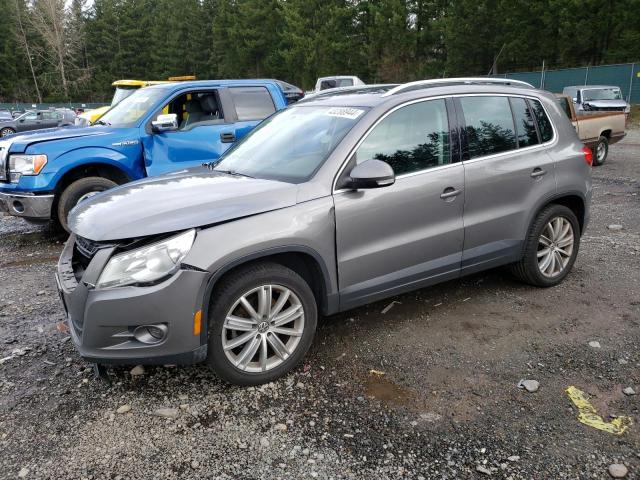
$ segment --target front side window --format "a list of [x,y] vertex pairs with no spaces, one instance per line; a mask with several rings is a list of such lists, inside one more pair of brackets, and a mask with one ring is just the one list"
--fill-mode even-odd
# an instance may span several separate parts
[[519,148],[537,145],[539,141],[535,123],[532,112],[531,112],[525,99],[521,98],[510,98],[511,105],[514,117]]
[[538,100],[529,100],[529,104],[533,110],[535,118],[536,118],[542,142],[550,141],[553,137],[553,129],[551,123],[544,110],[541,104]]
[[464,115],[468,158],[472,159],[516,149],[517,145],[513,119],[508,97],[477,96],[479,97],[461,97],[460,101]]
[[275,112],[275,107],[269,91],[264,87],[230,87],[229,92],[234,103],[239,121],[262,120]]
[[216,125],[225,123],[224,118],[218,95],[216,90],[207,90],[205,91],[192,91],[178,95],[165,105],[155,118],[159,115],[164,114],[173,114],[177,115],[179,131],[191,130],[198,127],[208,125]]
[[400,175],[423,170],[450,163],[449,146],[449,129],[445,101],[440,99],[421,102],[402,107],[385,117],[368,135],[355,152],[355,162],[359,163],[371,159],[383,160],[392,167],[396,175]]
[[257,178],[269,179],[293,183],[301,183],[311,178],[349,131],[366,112],[366,108],[338,107],[296,106],[282,110],[264,121],[233,147],[225,153],[214,169]]

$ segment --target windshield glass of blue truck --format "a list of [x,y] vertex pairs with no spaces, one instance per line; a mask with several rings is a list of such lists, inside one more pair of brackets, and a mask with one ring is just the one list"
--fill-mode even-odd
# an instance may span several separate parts
[[293,183],[301,183],[310,179],[344,137],[367,110],[361,107],[298,106],[281,111],[264,121],[242,141],[226,153],[216,166],[215,170],[258,178],[275,180]]
[[161,100],[166,96],[166,90],[159,88],[141,88],[122,100],[114,106],[94,123],[101,125],[118,126],[122,127],[135,125],[143,116]]

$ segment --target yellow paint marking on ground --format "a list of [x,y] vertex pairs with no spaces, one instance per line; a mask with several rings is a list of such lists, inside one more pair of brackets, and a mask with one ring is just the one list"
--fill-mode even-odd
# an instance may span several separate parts
[[582,423],[591,427],[611,433],[616,435],[620,435],[624,433],[632,423],[630,417],[620,416],[609,422],[605,422],[602,417],[598,415],[596,410],[582,391],[573,386],[569,386],[565,391],[579,411],[578,419]]

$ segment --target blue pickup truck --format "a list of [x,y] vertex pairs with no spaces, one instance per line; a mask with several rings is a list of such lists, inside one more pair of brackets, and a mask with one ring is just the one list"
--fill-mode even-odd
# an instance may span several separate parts
[[79,128],[51,129],[0,138],[0,211],[35,222],[52,221],[67,230],[67,214],[75,205],[92,195],[127,182],[214,161],[262,120],[276,111],[286,107],[287,101],[279,85],[271,80],[213,80],[173,83],[141,88],[109,110],[91,127]]

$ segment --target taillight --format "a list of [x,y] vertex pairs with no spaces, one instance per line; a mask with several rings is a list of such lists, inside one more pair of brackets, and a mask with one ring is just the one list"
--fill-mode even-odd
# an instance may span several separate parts
[[582,151],[584,155],[584,159],[585,163],[591,167],[593,164],[593,153],[591,149],[590,148],[585,146],[586,147],[583,147]]

